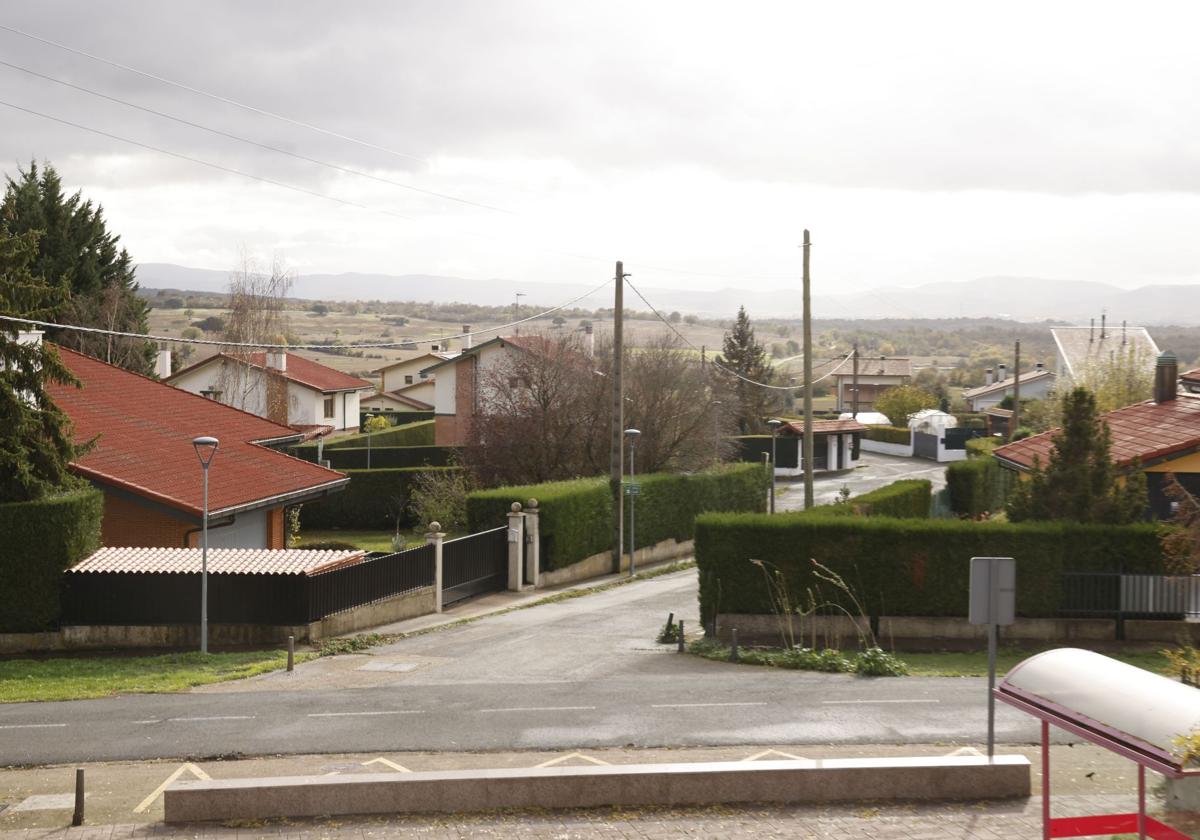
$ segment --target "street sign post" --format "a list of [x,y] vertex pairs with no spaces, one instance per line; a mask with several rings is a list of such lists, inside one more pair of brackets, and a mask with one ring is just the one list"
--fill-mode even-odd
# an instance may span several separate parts
[[995,726],[995,679],[997,644],[997,626],[1002,625],[1011,625],[1015,619],[1016,561],[1010,557],[974,557],[970,559],[969,598],[969,623],[974,624],[986,624],[988,628],[988,724],[987,747],[989,760],[994,754]]

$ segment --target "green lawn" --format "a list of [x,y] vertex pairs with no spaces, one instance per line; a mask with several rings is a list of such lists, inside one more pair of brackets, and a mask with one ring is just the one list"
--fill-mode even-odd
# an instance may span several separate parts
[[[347,543],[366,550],[392,552],[393,531],[345,530],[305,530],[301,533],[299,547],[314,543],[335,542]],[[424,538],[410,533],[402,533],[411,545],[423,543]]]
[[[908,664],[911,674],[922,676],[987,676],[987,655],[986,651],[971,652],[900,653],[896,654]],[[1158,651],[1107,651],[1105,655],[1144,669],[1167,676],[1173,676],[1169,662]],[[1007,648],[997,651],[997,674],[1002,677],[1010,668],[1037,652],[1030,650],[1017,650]]]
[[[148,656],[29,659],[0,661],[0,703],[84,699],[127,693],[149,693],[181,691],[198,685],[244,678],[286,667],[286,651],[251,651],[243,652],[201,654],[196,652]],[[296,660],[301,661],[313,657],[311,653],[297,653]]]

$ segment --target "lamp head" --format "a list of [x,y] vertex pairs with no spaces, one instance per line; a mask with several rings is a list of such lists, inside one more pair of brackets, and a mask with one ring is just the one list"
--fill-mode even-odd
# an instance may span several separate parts
[[773,417],[772,419],[768,420],[767,423],[771,428],[773,432],[778,429],[778,427],[782,425],[782,421]]
[[213,459],[219,446],[219,441],[215,437],[205,436],[193,438],[192,444],[203,467],[207,468]]

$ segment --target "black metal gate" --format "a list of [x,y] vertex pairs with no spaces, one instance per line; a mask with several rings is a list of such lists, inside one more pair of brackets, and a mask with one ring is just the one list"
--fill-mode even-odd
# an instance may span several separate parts
[[938,436],[914,431],[912,435],[914,451],[913,453],[915,457],[927,458],[936,461],[938,456]]
[[500,527],[495,529],[447,541],[443,545],[443,607],[476,595],[506,589],[508,582],[508,527]]

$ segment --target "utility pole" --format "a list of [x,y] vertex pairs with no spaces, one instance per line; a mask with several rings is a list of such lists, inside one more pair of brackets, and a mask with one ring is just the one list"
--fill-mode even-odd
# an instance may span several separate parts
[[[513,321],[515,322],[519,320],[519,301],[520,297],[525,296],[525,293],[516,292],[515,295]],[[520,329],[519,325],[514,325],[514,333],[519,335]]]
[[807,510],[814,506],[813,461],[814,442],[812,396],[812,341],[811,318],[810,273],[810,233],[806,228],[803,235],[803,363],[804,389],[803,405],[804,415],[803,450],[804,484],[804,505]]
[[852,413],[853,419],[857,420],[857,415],[859,412],[859,385],[858,381],[859,365],[859,355],[856,341],[853,346],[852,359],[853,357],[852,382]]
[[1008,437],[1010,442],[1019,427],[1020,413],[1020,367],[1021,363],[1020,358],[1020,341],[1018,338],[1015,342],[1014,375],[1014,383],[1013,406]]
[[623,542],[623,505],[622,490],[624,421],[623,416],[623,390],[622,377],[623,355],[623,289],[625,276],[622,261],[616,261],[613,337],[612,401],[610,469],[610,488],[613,501],[613,572],[619,574]]

